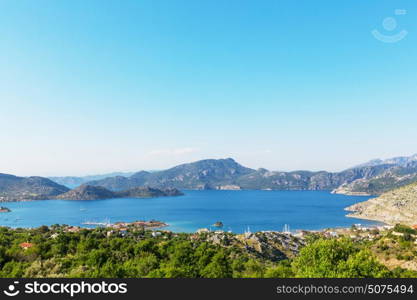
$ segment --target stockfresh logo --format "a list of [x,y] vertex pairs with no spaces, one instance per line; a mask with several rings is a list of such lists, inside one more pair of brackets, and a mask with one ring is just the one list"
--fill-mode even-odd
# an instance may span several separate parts
[[[403,29],[404,30],[401,30],[396,33],[395,32],[398,28],[397,20],[393,17],[386,17],[383,21],[382,23],[385,33],[383,31],[382,34],[379,30],[375,29],[371,31],[372,35],[378,40],[385,43],[396,43],[402,40],[408,35],[408,31]],[[397,16],[403,16],[407,15],[407,10],[403,9],[397,9],[393,12]]]
[[14,281],[13,284],[8,285],[7,289],[3,291],[5,295],[12,297],[13,297],[19,294],[21,292],[17,289],[17,285],[20,283],[18,281]]
[[13,284],[8,285],[3,291],[4,294],[10,297],[14,297],[21,293],[24,294],[61,294],[73,297],[79,294],[127,294],[127,283],[109,283],[104,281],[91,283],[83,281],[79,282],[41,282],[35,281],[22,284],[19,290],[19,281],[14,281]]

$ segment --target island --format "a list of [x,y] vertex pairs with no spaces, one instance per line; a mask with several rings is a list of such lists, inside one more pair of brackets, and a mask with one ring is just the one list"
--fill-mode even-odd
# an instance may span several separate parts
[[10,209],[6,207],[0,206],[0,213],[12,212],[11,211]]
[[170,188],[160,189],[148,187],[136,187],[131,189],[120,191],[112,191],[100,186],[82,185],[79,187],[74,189],[67,192],[54,197],[54,199],[69,200],[99,200],[103,199],[124,198],[153,198],[158,197],[179,196],[184,194],[175,188]]
[[223,223],[221,221],[218,221],[212,225],[215,227],[223,227]]

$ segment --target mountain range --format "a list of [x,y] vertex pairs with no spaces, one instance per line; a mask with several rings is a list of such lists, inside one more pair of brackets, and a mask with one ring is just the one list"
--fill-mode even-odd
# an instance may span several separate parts
[[135,173],[133,172],[113,172],[111,173],[96,175],[80,176],[82,177],[73,176],[49,177],[49,179],[61,185],[64,185],[71,188],[77,187],[86,183],[90,181],[98,180],[110,177],[119,176],[123,176],[127,177],[130,176]]
[[166,170],[153,172],[141,171],[128,177],[122,176],[116,176],[87,182],[88,185],[101,186],[114,191],[123,190],[139,186],[150,186],[160,188],[173,187],[179,189],[189,189],[193,190],[204,189],[222,189],[237,190],[242,189],[265,190],[328,190],[337,193],[364,195],[378,195],[390,189],[405,185],[417,180],[417,155],[409,157],[400,157],[387,160],[376,160],[339,172],[313,171],[294,171],[290,172],[272,171],[263,168],[255,170],[241,165],[231,158],[223,159],[209,159],[180,165]]
[[[167,189],[188,190],[202,190],[207,189],[230,190],[327,190],[336,193],[359,195],[379,195],[389,190],[403,186],[417,181],[417,154],[409,157],[399,157],[386,160],[374,160],[340,172],[314,171],[293,171],[289,172],[277,171],[271,171],[263,168],[255,170],[241,165],[231,158],[223,159],[208,159],[190,163],[182,164],[166,170],[149,172],[143,171],[122,176],[116,172],[116,176],[96,175],[92,181],[79,180],[84,189],[80,191],[76,189],[71,192],[69,188],[50,179],[41,177],[21,177],[5,174],[0,174],[0,201],[14,201],[61,198],[64,193],[69,199],[78,198],[81,193],[87,198],[115,197],[116,193],[124,192],[134,189],[148,187],[160,190],[163,194]],[[91,190],[91,187],[101,187],[107,190]],[[77,177],[60,177],[60,181],[64,178],[79,178]],[[94,191],[94,195],[90,195],[88,191]],[[85,190],[87,185],[90,190]]]

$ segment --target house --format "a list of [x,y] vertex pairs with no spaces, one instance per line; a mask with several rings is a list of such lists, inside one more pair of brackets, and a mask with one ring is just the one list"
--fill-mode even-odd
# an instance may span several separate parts
[[127,233],[127,228],[123,227],[119,228],[118,227],[119,233],[120,236],[125,236]]
[[55,233],[51,235],[50,238],[53,239],[57,238],[59,235],[58,233]]
[[152,237],[156,237],[161,235],[161,232],[155,231],[152,232]]
[[23,249],[26,250],[34,246],[34,244],[28,242],[24,242],[18,245]]
[[78,232],[82,229],[80,227],[76,226],[71,226],[67,227],[66,231],[69,232]]

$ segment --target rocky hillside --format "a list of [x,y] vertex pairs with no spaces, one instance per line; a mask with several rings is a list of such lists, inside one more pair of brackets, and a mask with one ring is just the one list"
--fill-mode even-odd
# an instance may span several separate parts
[[57,196],[53,199],[72,200],[95,200],[127,197],[134,198],[150,198],[172,196],[176,196],[183,195],[180,191],[174,188],[162,189],[164,190],[147,187],[138,187],[131,189],[123,191],[111,191],[103,187],[87,185],[83,185],[79,187]]
[[95,200],[104,199],[115,198],[115,196],[114,192],[102,187],[86,185],[82,185],[78,187],[63,194],[56,196],[55,199],[72,200]]
[[225,247],[232,247],[243,251],[255,257],[265,259],[272,261],[279,261],[284,259],[293,258],[298,254],[300,250],[306,243],[304,239],[293,236],[293,235],[270,231],[261,232],[237,235],[219,231],[221,232],[211,232],[196,234],[192,235],[192,239],[216,244]]
[[358,179],[371,178],[380,174],[392,166],[390,165],[367,166],[349,169],[338,173],[333,173],[324,171],[316,172],[304,171],[282,172],[263,169],[254,170],[243,166],[229,158],[216,160],[212,159],[199,161],[187,164],[183,164],[167,170],[149,173],[145,171],[138,172],[129,177],[117,176],[89,182],[89,185],[101,186],[114,191],[125,190],[140,186],[150,186],[160,188],[173,187],[179,189],[218,189],[225,190],[252,189],[259,190],[263,189],[274,190],[332,190],[343,184],[352,182]]
[[137,187],[135,188],[129,189],[124,191],[120,191],[114,192],[115,196],[118,197],[142,198],[168,197],[169,196],[180,196],[184,194],[176,188],[165,188],[161,189],[146,187]]
[[390,224],[400,223],[410,225],[417,225],[417,182],[409,185],[387,192],[376,198],[350,206],[346,210],[353,212],[347,216],[379,221]]
[[333,191],[337,193],[355,195],[379,195],[387,191],[410,184],[417,181],[417,161],[407,161],[398,165],[392,164],[383,166],[390,166],[385,170],[374,176],[367,178],[360,178],[352,182],[343,184]]
[[87,184],[102,186],[115,191],[120,190],[133,188],[139,186],[150,186],[160,188],[195,189],[214,189],[224,185],[232,185],[240,177],[256,171],[252,169],[244,167],[233,160],[229,158],[216,160],[212,159],[203,160],[192,163],[180,165],[164,171],[152,172],[141,171],[129,177],[118,176],[90,182]]
[[69,189],[66,187],[58,184],[46,178],[40,177],[19,177],[11,175],[5,174],[0,174],[0,201],[15,201],[32,200],[47,199],[58,195],[67,192]]

